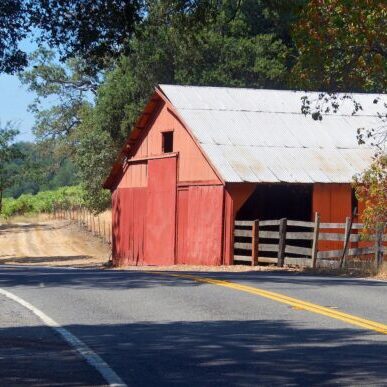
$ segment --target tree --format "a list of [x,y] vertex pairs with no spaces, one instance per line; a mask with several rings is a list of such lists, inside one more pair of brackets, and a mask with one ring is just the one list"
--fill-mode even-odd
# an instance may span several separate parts
[[205,0],[201,1],[193,0],[87,0],[3,0],[0,4],[0,72],[13,74],[25,68],[28,63],[27,55],[21,44],[24,38],[29,38],[34,41],[40,46],[47,46],[57,50],[62,61],[77,57],[86,60],[88,74],[94,74],[110,65],[113,60],[129,53],[127,44],[130,39],[137,24],[147,17],[149,7],[153,4],[164,2],[169,12],[188,16],[184,19],[193,24],[207,19],[214,14],[217,6],[222,0]]
[[14,141],[19,132],[18,130],[14,129],[11,123],[7,123],[4,127],[0,127],[0,214],[2,209],[2,204],[3,194],[4,190],[12,184],[14,176],[9,169],[9,161],[22,157],[22,155],[19,150],[15,146]]
[[[158,83],[171,83],[228,86],[263,87],[284,87],[288,71],[292,62],[290,54],[293,49],[290,37],[290,26],[304,0],[292,2],[293,6],[280,6],[283,2],[246,0],[236,2],[231,0],[207,1],[161,0],[143,2],[146,12],[125,46],[126,55],[120,57],[113,67],[111,61],[106,71],[94,73],[89,71],[85,60],[81,57],[69,59],[64,63],[59,63],[50,51],[41,49],[30,58],[33,67],[22,74],[22,79],[38,96],[32,108],[36,118],[35,133],[40,142],[51,140],[57,144],[57,150],[62,149],[62,157],[71,157],[86,188],[86,201],[94,210],[101,210],[106,203],[106,193],[102,191],[101,185],[117,153],[128,135],[142,108]],[[42,108],[41,99],[54,97],[59,101],[48,109]]]
[[362,218],[365,224],[367,230],[375,230],[379,225],[383,225],[387,220],[387,155],[384,154],[375,159],[370,168],[365,171],[361,174],[355,177],[354,187],[355,186],[358,199],[365,203],[365,209],[362,215]]
[[[351,96],[352,92],[386,93],[387,89],[387,31],[385,22],[387,18],[387,4],[377,0],[311,0],[302,12],[293,34],[298,53],[297,62],[293,69],[293,86],[307,90],[318,90],[322,91],[316,100],[312,101],[306,96],[303,100],[302,111],[306,114],[311,114],[314,119],[323,119],[323,113],[336,112],[345,101],[349,100],[353,105],[353,114],[363,111],[363,106]],[[371,96],[373,103],[379,106],[379,124],[371,128],[358,128],[358,143],[371,142],[375,147],[375,160],[369,169],[355,178],[356,195],[368,205],[363,217],[368,227],[376,224],[382,218],[387,221],[385,209],[387,205],[385,193],[387,181],[385,148],[387,137],[387,101]]]
[[19,47],[20,41],[26,38],[28,32],[27,21],[24,5],[22,0],[4,0],[0,2],[0,72],[13,73],[24,68],[27,64],[27,55]]
[[316,89],[329,92],[365,92],[384,93],[387,88],[387,31],[385,22],[387,18],[387,4],[378,0],[311,0],[304,9],[294,31],[294,39],[299,53],[297,63],[293,70],[297,85],[305,89]]
[[35,194],[41,191],[54,189],[64,186],[76,185],[78,183],[76,179],[74,165],[70,159],[65,159],[59,164],[57,164],[57,157],[53,157],[56,151],[53,142],[46,141],[43,143],[19,142],[14,143],[15,150],[24,157],[19,158],[15,158],[6,163],[7,171],[13,178],[10,186],[4,190],[3,196],[17,198],[21,195],[26,193]]

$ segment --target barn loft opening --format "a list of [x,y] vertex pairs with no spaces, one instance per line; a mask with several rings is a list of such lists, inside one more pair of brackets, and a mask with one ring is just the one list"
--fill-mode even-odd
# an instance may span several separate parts
[[269,220],[285,218],[295,220],[301,220],[310,221],[312,216],[312,206],[313,184],[257,184],[256,188],[237,213],[236,220],[252,220],[256,219],[263,220]]
[[173,152],[173,131],[162,132],[162,149],[163,153],[169,153]]

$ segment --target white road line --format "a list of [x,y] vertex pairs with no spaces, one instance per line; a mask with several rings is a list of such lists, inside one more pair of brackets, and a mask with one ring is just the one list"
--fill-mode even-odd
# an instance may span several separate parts
[[75,336],[52,319],[43,312],[32,305],[28,302],[10,292],[0,288],[0,294],[18,303],[31,311],[47,325],[52,328],[63,337],[64,340],[71,346],[93,367],[98,371],[109,385],[109,386],[120,387],[128,387],[123,381],[107,363],[89,347]]

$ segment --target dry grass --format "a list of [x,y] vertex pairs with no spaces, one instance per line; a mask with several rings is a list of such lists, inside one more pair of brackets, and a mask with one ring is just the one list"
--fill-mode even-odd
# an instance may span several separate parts
[[281,268],[273,265],[266,265],[254,266],[244,265],[222,266],[210,266],[188,265],[181,265],[159,266],[140,266],[128,265],[130,266],[116,267],[112,269],[117,270],[128,270],[151,271],[175,271],[184,272],[182,271],[191,272],[237,272],[278,271],[286,271],[297,272],[301,270],[297,268],[285,267]]
[[375,266],[373,259],[359,259],[355,258],[346,262],[345,268],[338,268],[338,262],[330,267],[318,268],[314,269],[308,268],[304,268],[303,271],[308,274],[325,275],[329,275],[349,277],[365,278],[385,280],[387,279],[387,262],[385,262],[381,269],[378,271]]

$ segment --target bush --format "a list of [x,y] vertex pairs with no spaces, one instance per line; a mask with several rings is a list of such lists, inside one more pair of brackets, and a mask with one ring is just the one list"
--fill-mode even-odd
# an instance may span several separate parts
[[79,186],[73,186],[71,187],[63,187],[53,191],[46,191],[40,192],[35,195],[27,194],[21,195],[18,199],[5,198],[3,202],[3,207],[1,215],[5,218],[8,218],[15,215],[20,215],[40,213],[52,213],[55,207],[59,207],[66,209],[76,205],[83,205],[84,190]]

